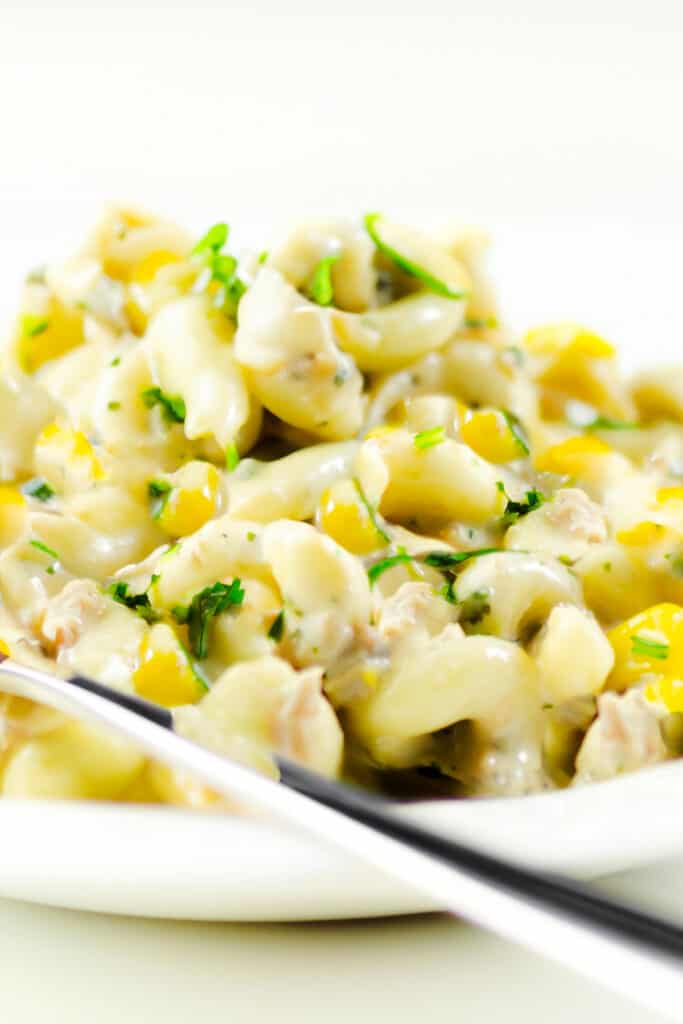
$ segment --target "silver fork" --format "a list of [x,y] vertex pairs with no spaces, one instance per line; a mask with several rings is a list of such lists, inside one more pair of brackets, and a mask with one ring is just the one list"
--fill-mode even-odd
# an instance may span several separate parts
[[184,769],[220,793],[292,823],[370,863],[430,897],[438,905],[494,933],[575,970],[610,989],[677,1020],[683,1019],[683,929],[606,897],[563,877],[537,873],[409,822],[395,812],[388,801],[325,778],[285,758],[277,757],[281,781],[275,782],[238,763],[210,751],[174,733],[172,712],[134,696],[123,694],[79,675],[65,680],[4,658],[0,664],[0,690],[48,705],[71,716],[104,725],[131,740],[151,756],[171,766]]

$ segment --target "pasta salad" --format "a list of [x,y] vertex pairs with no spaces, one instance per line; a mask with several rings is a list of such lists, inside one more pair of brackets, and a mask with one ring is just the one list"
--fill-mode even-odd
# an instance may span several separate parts
[[[176,225],[136,210],[113,206],[72,259],[28,274],[18,316],[2,349],[0,385],[0,651],[60,675],[80,673],[174,709],[178,731],[274,777],[277,750],[319,771],[397,795],[516,795],[607,778],[681,755],[683,745],[683,366],[659,368],[625,381],[611,343],[580,323],[546,323],[516,338],[503,326],[485,267],[486,238],[472,229],[429,235],[377,215],[304,224],[267,252],[232,253],[228,225],[218,222],[197,240]],[[218,798],[192,779],[146,758],[126,741],[23,700],[0,695],[0,792],[9,797],[94,798],[211,806]]]

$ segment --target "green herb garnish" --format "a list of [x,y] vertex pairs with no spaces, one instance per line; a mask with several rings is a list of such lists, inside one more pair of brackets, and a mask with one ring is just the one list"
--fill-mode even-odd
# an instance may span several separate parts
[[441,425],[416,433],[414,437],[414,446],[419,450],[426,450],[435,446],[446,440],[445,433],[445,428]]
[[598,414],[595,418],[584,425],[586,430],[611,430],[615,431],[641,429],[641,425],[635,422],[624,421],[607,417]]
[[461,603],[461,608],[460,621],[470,625],[477,625],[490,611],[489,594],[487,590],[475,591],[466,597]]
[[530,455],[530,450],[523,426],[517,416],[505,410],[501,410],[507,425],[522,453],[526,456]]
[[39,335],[47,330],[49,326],[49,319],[31,314],[24,314],[21,318],[22,335],[27,338],[31,338]]
[[36,549],[48,555],[56,561],[59,561],[59,556],[56,551],[40,541],[36,540],[30,540],[29,543]]
[[499,325],[496,317],[491,316],[486,318],[479,318],[467,317],[465,320],[465,326],[470,329],[476,330],[483,329],[494,329]]
[[258,263],[261,265],[265,264],[269,256],[268,250],[262,250],[258,257]]
[[208,653],[210,620],[232,607],[241,606],[245,595],[240,579],[236,578],[229,585],[217,582],[194,595],[188,606],[177,606],[172,609],[172,613],[178,623],[188,625],[190,648],[193,655],[200,660],[206,659]]
[[42,477],[38,477],[26,482],[21,489],[24,494],[28,496],[36,499],[42,502],[46,502],[55,496],[55,491]]
[[371,586],[375,583],[383,573],[399,564],[408,564],[412,563],[413,559],[403,548],[399,548],[397,554],[378,561],[368,569],[368,576]]
[[669,653],[669,644],[655,641],[641,635],[636,634],[631,636],[632,649],[631,653],[635,655],[657,660],[667,660]]
[[169,395],[163,392],[161,388],[157,387],[151,387],[142,391],[141,395],[143,402],[147,408],[152,408],[157,405],[161,407],[163,416],[168,422],[175,423],[183,423],[186,415],[186,407],[184,399],[178,395]]
[[419,280],[430,290],[445,297],[456,300],[463,299],[467,293],[453,291],[442,281],[434,276],[424,268],[413,262],[382,240],[377,230],[376,224],[381,215],[377,213],[371,213],[364,216],[365,228],[378,250],[394,262],[398,267],[411,276]]
[[285,620],[285,614],[284,609],[281,609],[274,620],[269,629],[267,634],[269,638],[278,643],[282,638],[284,632]]
[[198,242],[191,251],[191,255],[197,255],[208,250],[218,252],[227,241],[229,233],[229,226],[223,222],[219,222],[212,226]]
[[118,411],[121,406],[121,401],[109,401],[107,404],[107,409],[111,411]]
[[367,498],[357,478],[353,478],[353,483],[360,499],[366,510],[374,528],[381,539],[387,544],[391,543],[391,538],[388,533],[384,530],[379,520],[378,514]]
[[220,251],[228,240],[229,226],[221,221],[209,229],[192,251],[192,255],[201,259],[210,273],[208,279],[219,284],[220,292],[216,303],[227,315],[236,320],[239,302],[246,290],[246,286],[237,274],[238,263],[236,258]]
[[237,467],[240,461],[240,456],[236,445],[233,441],[229,443],[226,449],[226,455],[225,459],[226,463],[226,469],[230,472],[234,471]]
[[[118,581],[113,583],[108,587],[106,592],[112,597],[114,601],[126,607],[137,614],[148,623],[152,623],[158,620],[158,615],[152,607],[147,590],[137,594],[129,594],[129,583],[125,581]],[[152,578],[150,585],[156,581]]]
[[507,501],[501,521],[504,526],[508,526],[518,521],[518,519],[539,508],[548,500],[540,491],[533,489],[526,492],[525,497],[522,501],[517,501],[513,500],[508,497],[503,483],[498,480],[497,485],[498,490],[506,496]]
[[168,481],[161,479],[153,479],[148,482],[148,495],[152,499],[151,513],[154,520],[159,519],[167,502],[173,486]]
[[468,551],[458,552],[434,551],[422,556],[421,559],[425,564],[440,570],[452,568],[461,564],[472,558],[479,557],[491,553],[499,552],[500,548],[485,548]]
[[328,306],[333,303],[334,293],[331,272],[332,266],[340,259],[341,253],[335,253],[320,260],[313,274],[307,291],[310,299],[320,306]]

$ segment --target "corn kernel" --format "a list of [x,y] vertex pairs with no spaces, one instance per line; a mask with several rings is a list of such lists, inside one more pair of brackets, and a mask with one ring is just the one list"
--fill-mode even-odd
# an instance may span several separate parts
[[26,500],[21,492],[16,488],[9,486],[0,486],[0,546],[6,546],[10,544],[20,536],[26,522]]
[[575,436],[548,449],[536,458],[535,463],[538,470],[572,476],[580,476],[588,470],[595,459],[611,454],[614,450],[608,445],[596,437]]
[[523,343],[530,352],[540,355],[566,353],[571,356],[581,356],[589,358],[613,358],[616,353],[614,347],[602,337],[578,324],[569,322],[551,325],[545,325],[531,330],[524,336]]
[[[683,606],[671,603],[660,603],[628,619],[610,631],[608,637],[615,654],[615,664],[607,683],[608,687],[620,690],[627,689],[645,676],[654,676],[654,681],[668,677],[683,677]],[[635,651],[633,641],[635,635],[657,644],[664,644],[667,648],[665,658],[660,658]]]
[[0,638],[0,653],[6,657],[10,657],[10,648],[2,638]]
[[35,466],[40,475],[44,476],[52,486],[59,489],[63,485],[65,471],[84,485],[88,483],[104,479],[106,474],[101,464],[84,432],[52,423],[46,426],[38,437],[35,449]]
[[616,533],[616,540],[620,543],[628,547],[640,547],[649,546],[662,540],[667,531],[663,525],[649,521],[643,521],[632,527],[623,529]]
[[215,515],[217,510],[219,479],[217,468],[209,463],[189,462],[171,477],[172,488],[159,514],[158,521],[164,532],[173,537],[183,537],[196,531]]
[[20,318],[19,328],[18,354],[21,367],[26,373],[33,373],[47,362],[61,356],[84,343],[82,312],[70,310],[52,296],[47,305],[44,315],[40,317],[41,329],[37,330],[26,329],[26,320]]
[[461,433],[463,441],[484,459],[494,463],[504,463],[524,457],[526,453],[523,445],[513,432],[509,422],[501,411],[495,410],[476,411],[462,424]]
[[674,713],[683,712],[683,680],[675,678],[665,677],[648,684],[643,691],[646,698],[651,701],[663,703],[669,712]]
[[136,692],[145,698],[167,707],[196,702],[203,694],[205,688],[193,670],[188,657],[181,647],[172,629],[166,625],[160,624],[154,626],[141,642],[140,651],[140,662],[133,674],[133,682]]
[[358,555],[366,554],[382,546],[385,542],[372,519],[369,511],[352,481],[347,480],[336,483],[322,494],[316,514],[316,522],[320,529],[348,551]]
[[683,502],[683,487],[679,486],[661,487],[656,494],[656,501],[661,504],[672,502]]

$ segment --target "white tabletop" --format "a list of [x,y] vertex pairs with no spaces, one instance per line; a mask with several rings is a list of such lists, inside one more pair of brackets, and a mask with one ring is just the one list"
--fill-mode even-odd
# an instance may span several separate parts
[[[290,1024],[321,1020],[328,1024],[373,1021],[405,1022],[447,1020],[513,1024],[575,1024],[579,1021],[604,1024],[658,1024],[663,1018],[639,1009],[559,968],[458,921],[437,915],[362,922],[291,925],[198,924],[100,916],[0,900],[1,1019],[29,1024],[118,1024],[122,1021],[171,1024],[267,1021]],[[613,893],[636,900],[683,920],[683,863],[671,863],[611,879],[605,884]]]

